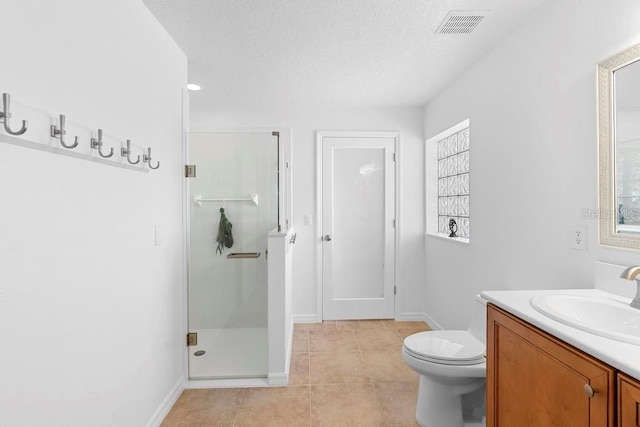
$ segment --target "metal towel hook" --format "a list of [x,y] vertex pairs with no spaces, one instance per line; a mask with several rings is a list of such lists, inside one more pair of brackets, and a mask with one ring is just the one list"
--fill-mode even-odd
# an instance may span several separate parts
[[102,141],[102,129],[98,129],[98,138],[91,138],[91,148],[97,149],[99,155],[104,158],[110,158],[114,153],[114,149],[112,146],[108,154],[103,154],[102,151],[103,142]]
[[3,111],[0,111],[0,121],[4,123],[4,130],[8,133],[12,135],[22,135],[27,131],[28,123],[25,119],[22,122],[22,128],[17,131],[11,131],[9,121],[11,117],[10,108],[10,95],[7,93],[3,93]]
[[148,163],[149,168],[154,170],[159,168],[160,164],[158,160],[156,167],[151,166],[151,149],[152,148],[148,147],[146,153],[143,153],[143,162]]
[[126,140],[126,150],[123,146],[121,149],[121,156],[126,158],[129,163],[133,165],[138,164],[140,161],[140,155],[137,156],[137,160],[132,162],[130,157],[131,153],[130,147],[131,143],[130,140]]
[[65,142],[66,129],[65,131],[66,118],[65,115],[60,114],[60,128],[58,128],[54,125],[51,125],[51,137],[59,139],[62,146],[69,149],[75,148],[78,144],[78,137],[76,136],[73,144],[68,146]]

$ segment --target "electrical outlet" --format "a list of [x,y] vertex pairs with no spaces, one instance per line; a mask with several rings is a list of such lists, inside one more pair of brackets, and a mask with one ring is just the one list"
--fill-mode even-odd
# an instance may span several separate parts
[[587,249],[587,237],[586,226],[582,225],[574,224],[571,229],[571,248],[578,250],[583,250],[583,251]]

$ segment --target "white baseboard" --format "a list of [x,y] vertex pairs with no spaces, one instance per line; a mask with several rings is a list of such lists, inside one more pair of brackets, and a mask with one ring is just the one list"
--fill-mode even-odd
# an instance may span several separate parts
[[395,317],[395,320],[400,321],[425,321],[426,317],[424,313],[420,312],[407,312],[405,313],[401,313]]
[[290,366],[292,351],[293,339],[294,325],[293,320],[290,324],[290,326],[288,334],[288,342],[286,358],[286,365],[285,371],[286,369],[287,375],[290,371]]
[[402,313],[397,316],[395,320],[400,321],[422,321],[428,325],[432,330],[441,330],[442,328],[438,323],[425,313],[417,312],[409,312],[407,313]]
[[147,424],[147,427],[159,427],[184,390],[185,378],[184,376],[181,376],[157,409]]
[[185,382],[185,389],[199,389],[222,388],[237,388],[260,387],[265,387],[269,386],[267,378],[235,378],[233,379],[225,379],[203,380],[190,380]]
[[424,320],[427,325],[433,330],[440,330],[444,329],[441,325],[437,323],[434,319],[427,314],[425,312],[424,316]]
[[269,374],[267,380],[269,386],[284,386],[288,385],[288,373],[276,373],[274,374]]
[[293,315],[293,323],[320,323],[321,321],[316,314],[308,314],[304,315]]
[[[425,313],[417,312],[405,312],[407,313],[402,313],[396,316],[395,320],[402,321],[422,321],[426,323],[432,330],[439,330],[443,329],[435,320]],[[319,323],[321,322],[316,315],[312,314],[305,315],[294,315],[293,318],[294,323]]]

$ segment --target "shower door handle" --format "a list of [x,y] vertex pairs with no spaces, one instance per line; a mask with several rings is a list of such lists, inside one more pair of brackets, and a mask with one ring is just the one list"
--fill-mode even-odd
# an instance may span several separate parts
[[332,239],[331,235],[327,234],[324,236],[324,240],[327,241],[331,241]]

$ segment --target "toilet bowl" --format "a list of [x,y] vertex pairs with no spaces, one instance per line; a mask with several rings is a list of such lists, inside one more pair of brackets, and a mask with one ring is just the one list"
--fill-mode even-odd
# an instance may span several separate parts
[[[484,412],[484,388],[486,377],[486,363],[485,359],[486,341],[486,300],[476,296],[471,324],[467,330],[441,330],[416,333],[406,338],[402,350],[402,356],[407,365],[420,374],[420,379],[416,412],[416,419],[422,427],[465,427],[464,413],[473,413],[477,419],[481,419]],[[463,399],[463,395],[468,395],[473,392],[480,395],[480,399]],[[479,423],[466,425],[483,425]]]

